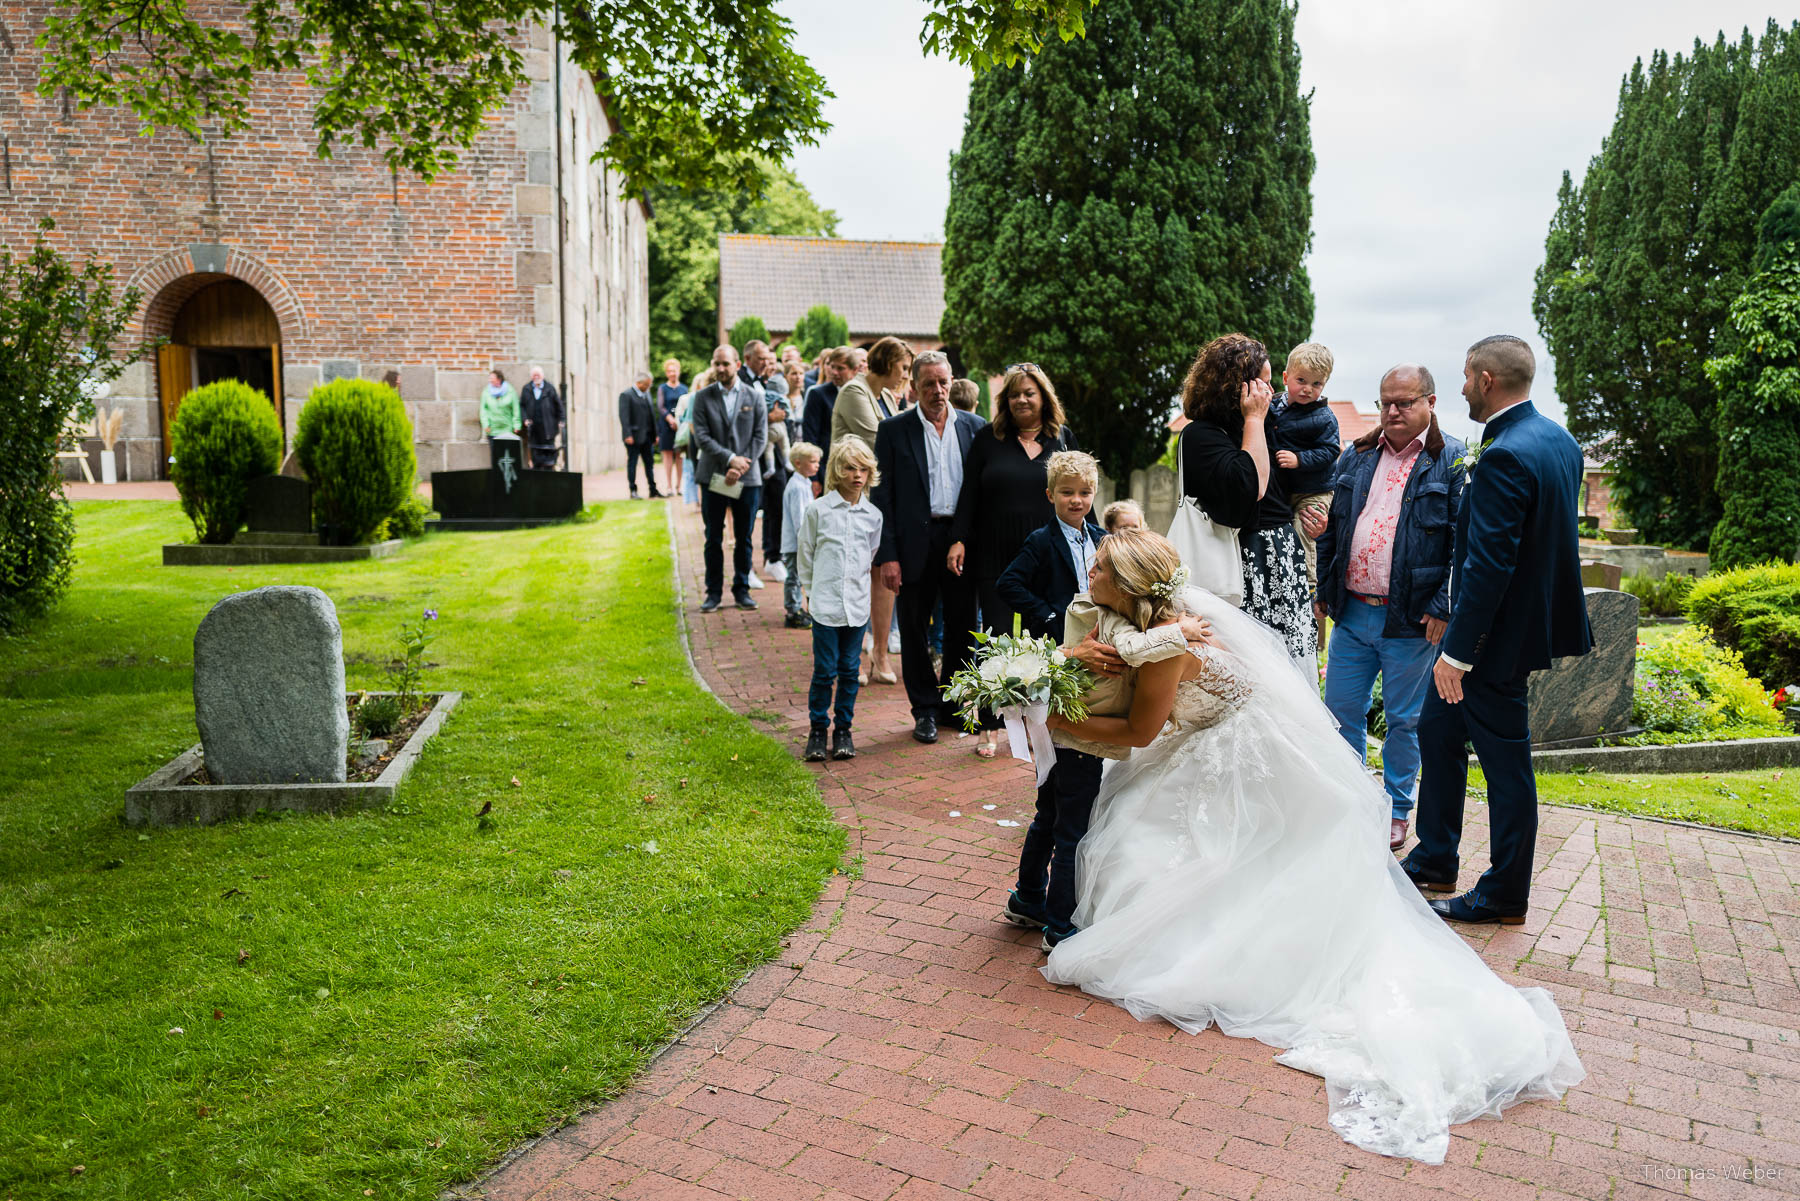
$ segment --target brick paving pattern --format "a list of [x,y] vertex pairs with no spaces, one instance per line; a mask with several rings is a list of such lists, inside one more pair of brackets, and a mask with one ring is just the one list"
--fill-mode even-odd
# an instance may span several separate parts
[[[835,878],[779,960],[756,971],[619,1098],[526,1149],[473,1189],[493,1201],[724,1198],[928,1201],[966,1195],[1009,1201],[1092,1197],[1138,1201],[1215,1197],[1284,1201],[1331,1196],[1376,1201],[1443,1196],[1488,1201],[1800,1195],[1800,845],[1560,808],[1543,809],[1530,920],[1521,929],[1465,928],[1464,935],[1503,978],[1546,986],[1560,1004],[1589,1077],[1560,1104],[1529,1103],[1454,1129],[1447,1163],[1433,1167],[1353,1149],[1329,1128],[1323,1084],[1277,1064],[1265,1045],[1146,1022],[1040,977],[1037,937],[994,920],[1011,882],[1019,840],[1031,806],[1028,768],[1005,759],[984,763],[951,731],[933,747],[915,745],[902,689],[870,685],[858,697],[858,759],[818,770],[820,791],[850,832],[858,872]],[[685,509],[676,518],[684,613],[697,669],[720,697],[800,752],[810,635],[782,629],[779,587],[758,592],[759,612],[700,615],[699,522]],[[1464,885],[1485,865],[1485,824],[1473,806]]]

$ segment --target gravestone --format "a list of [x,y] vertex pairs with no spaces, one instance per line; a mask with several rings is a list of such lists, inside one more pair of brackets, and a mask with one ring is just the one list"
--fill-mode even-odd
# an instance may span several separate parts
[[1623,570],[1619,565],[1595,560],[1582,560],[1581,565],[1581,574],[1584,587],[1618,590],[1622,580]]
[[250,533],[311,533],[313,529],[310,482],[303,478],[279,474],[260,477],[249,481],[247,496],[247,528]]
[[1630,727],[1635,679],[1639,600],[1629,593],[1591,587],[1584,589],[1594,646],[1587,655],[1557,659],[1550,668],[1531,674],[1528,697],[1531,738],[1534,744],[1552,743],[1623,732]]
[[495,466],[485,469],[442,471],[432,473],[432,505],[441,517],[426,524],[434,530],[502,529],[546,524],[567,519],[580,511],[583,504],[581,473],[524,468],[521,456],[523,443],[504,439],[494,444],[497,454]]
[[344,783],[349,729],[340,628],[331,598],[316,588],[272,585],[224,598],[202,619],[194,641],[194,699],[206,770],[214,784]]

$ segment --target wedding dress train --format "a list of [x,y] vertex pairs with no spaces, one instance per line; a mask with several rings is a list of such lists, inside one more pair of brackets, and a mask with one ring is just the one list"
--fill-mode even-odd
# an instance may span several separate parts
[[1141,1019],[1161,1017],[1192,1033],[1209,1025],[1283,1049],[1277,1061],[1325,1079],[1332,1124],[1348,1142],[1381,1154],[1442,1163],[1450,1125],[1491,1115],[1519,1099],[1556,1098],[1585,1076],[1557,1009],[1544,989],[1507,986],[1424,902],[1388,850],[1389,801],[1340,739],[1314,685],[1296,672],[1282,645],[1253,621],[1209,594],[1189,589],[1183,606],[1210,619],[1223,648],[1201,650],[1202,677],[1180,685],[1168,727],[1153,744],[1110,766],[1077,859],[1079,934],[1058,944],[1043,970],[1047,978],[1114,1001]]

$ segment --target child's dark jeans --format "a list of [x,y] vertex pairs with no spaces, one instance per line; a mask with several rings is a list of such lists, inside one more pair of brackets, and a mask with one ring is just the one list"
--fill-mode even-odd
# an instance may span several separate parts
[[1097,756],[1066,748],[1057,748],[1055,765],[1037,793],[1036,813],[1026,834],[1020,856],[1017,890],[1020,900],[1030,906],[1042,905],[1047,915],[1047,929],[1061,937],[1073,932],[1072,917],[1076,903],[1075,866],[1076,848],[1087,831],[1093,805],[1097,798],[1105,761]]

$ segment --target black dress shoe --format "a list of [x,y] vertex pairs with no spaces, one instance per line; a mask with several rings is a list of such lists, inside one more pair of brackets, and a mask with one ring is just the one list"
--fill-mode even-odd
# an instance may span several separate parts
[[1414,885],[1423,892],[1442,893],[1451,893],[1455,891],[1456,883],[1454,875],[1447,879],[1423,872],[1409,858],[1401,861],[1400,865]]
[[752,598],[746,594],[742,594],[734,597],[734,603],[736,607],[741,610],[756,610],[759,604]]
[[820,728],[815,728],[810,731],[803,755],[804,762],[824,762],[827,758],[827,730]]
[[721,599],[717,596],[707,596],[703,601],[700,607],[701,613],[710,613],[718,610],[721,606]]
[[850,731],[846,729],[840,729],[833,732],[831,746],[831,758],[835,760],[846,760],[856,758],[856,753]]
[[916,718],[912,736],[916,741],[926,744],[934,744],[938,739],[937,724],[934,715],[928,714]]
[[1515,909],[1495,906],[1478,890],[1471,890],[1460,896],[1429,901],[1430,908],[1447,920],[1471,924],[1498,924],[1506,926],[1524,925],[1528,908],[1522,906]]

